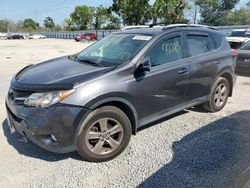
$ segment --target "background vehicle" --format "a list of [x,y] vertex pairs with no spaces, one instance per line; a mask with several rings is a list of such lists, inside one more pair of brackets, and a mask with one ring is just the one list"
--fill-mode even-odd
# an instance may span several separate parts
[[150,123],[187,108],[201,104],[205,109],[211,112],[217,112],[223,109],[226,104],[228,97],[232,96],[233,88],[235,81],[235,64],[230,47],[223,33],[207,27],[192,25],[181,26],[174,25],[170,27],[137,29],[114,33],[93,44],[78,54],[66,57],[58,58],[35,65],[28,66],[14,76],[6,100],[6,105],[10,129],[18,132],[40,146],[50,151],[62,153],[71,152],[77,150],[80,155],[88,160],[97,162],[110,160],[119,155],[128,145],[131,135],[136,134],[137,129]]
[[245,45],[238,50],[239,54],[237,59],[236,70],[237,73],[243,73],[243,74],[245,73],[250,75],[250,42],[247,42]]
[[30,36],[29,35],[29,39],[45,39],[47,37],[45,35],[35,34]]
[[7,37],[7,39],[11,40],[16,39],[24,39],[26,38],[22,35],[16,34],[18,35],[12,35]]
[[3,39],[7,39],[7,33],[0,33],[0,40]]
[[232,49],[237,49],[239,48],[247,42],[250,41],[250,29],[236,29],[238,30],[233,30],[232,32],[228,34],[227,39]]
[[75,40],[78,41],[86,40],[87,41],[93,41],[97,40],[97,35],[94,33],[84,33],[80,35],[75,37]]

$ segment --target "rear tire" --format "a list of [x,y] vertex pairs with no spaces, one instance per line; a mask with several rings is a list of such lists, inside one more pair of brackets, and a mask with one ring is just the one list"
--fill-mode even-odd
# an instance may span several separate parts
[[229,95],[229,88],[230,90],[229,84],[227,79],[223,77],[219,77],[214,84],[212,89],[211,92],[209,101],[203,104],[203,108],[208,111],[213,113],[222,110],[227,102]]
[[81,157],[93,162],[101,162],[110,160],[114,158],[124,151],[128,144],[132,133],[131,124],[128,118],[124,112],[118,108],[113,106],[105,106],[92,111],[88,116],[83,122],[77,137],[77,151]]

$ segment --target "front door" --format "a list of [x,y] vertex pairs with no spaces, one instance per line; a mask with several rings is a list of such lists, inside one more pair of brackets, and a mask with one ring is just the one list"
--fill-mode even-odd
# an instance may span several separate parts
[[163,117],[170,111],[179,106],[183,105],[185,102],[185,94],[189,84],[189,64],[184,57],[183,42],[181,34],[177,33],[169,35],[161,40],[156,42],[155,46],[154,46],[146,53],[146,57],[150,57],[152,66],[150,72],[145,73],[145,77],[138,82],[138,98],[141,109],[139,115],[139,124],[142,125]]

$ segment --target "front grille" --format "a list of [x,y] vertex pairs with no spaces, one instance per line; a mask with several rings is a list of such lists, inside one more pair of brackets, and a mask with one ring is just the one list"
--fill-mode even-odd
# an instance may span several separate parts
[[23,105],[26,98],[30,96],[33,93],[31,92],[23,91],[10,88],[9,93],[8,91],[8,96],[9,100],[13,102],[14,104],[19,105]]

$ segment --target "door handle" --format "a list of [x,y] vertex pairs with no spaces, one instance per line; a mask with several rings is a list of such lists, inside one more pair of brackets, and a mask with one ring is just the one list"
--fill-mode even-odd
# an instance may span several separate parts
[[183,68],[177,72],[179,73],[177,74],[184,74],[190,71],[189,70],[188,68]]

